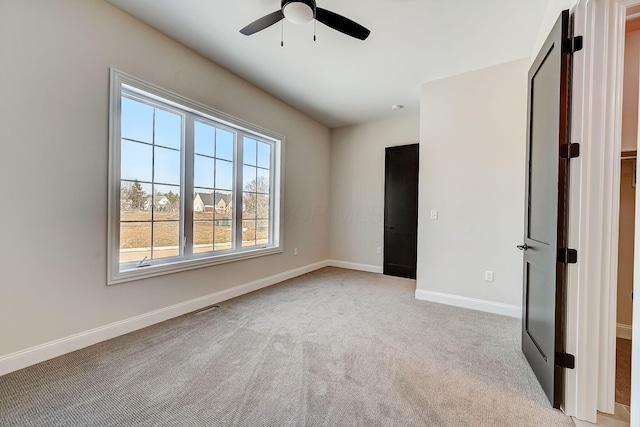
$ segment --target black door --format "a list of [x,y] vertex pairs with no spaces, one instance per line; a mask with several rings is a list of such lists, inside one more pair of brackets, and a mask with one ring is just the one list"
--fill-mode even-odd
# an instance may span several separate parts
[[419,144],[413,144],[404,146],[386,148],[385,169],[385,200],[384,223],[384,255],[383,274],[416,279],[418,204],[418,178]]
[[563,392],[563,375],[564,351],[565,301],[567,248],[566,244],[568,168],[569,139],[570,62],[571,58],[568,28],[569,12],[564,10],[529,71],[526,199],[524,244],[518,247],[524,250],[524,283],[522,337],[522,349],[541,385],[554,407],[558,408],[562,402]]

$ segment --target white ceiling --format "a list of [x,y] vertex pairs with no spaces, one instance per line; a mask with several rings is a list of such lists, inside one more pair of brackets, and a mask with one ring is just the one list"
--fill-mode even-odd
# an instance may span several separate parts
[[284,47],[280,46],[282,25],[277,24],[251,36],[241,35],[239,30],[254,20],[280,8],[280,0],[106,0],[111,3],[331,128],[376,120],[393,115],[391,104],[404,104],[407,110],[419,110],[420,85],[424,82],[530,56],[549,0],[317,0],[318,6],[348,17],[371,30],[371,36],[364,42],[341,34],[321,24],[317,23],[317,42],[313,41],[313,22],[300,26],[284,21]]

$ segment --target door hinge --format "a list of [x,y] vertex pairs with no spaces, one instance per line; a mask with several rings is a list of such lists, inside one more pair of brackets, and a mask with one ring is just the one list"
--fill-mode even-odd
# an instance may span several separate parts
[[579,51],[583,49],[583,37],[581,36],[576,36],[565,40],[565,51],[566,51],[570,53],[574,53]]
[[572,369],[576,368],[575,367],[575,357],[574,355],[562,352],[559,352],[555,354],[555,365],[565,368]]
[[580,153],[580,143],[571,143],[569,144],[564,144],[560,145],[560,158],[565,159],[569,159],[579,157]]
[[577,250],[573,249],[565,248],[561,248],[559,249],[558,250],[558,254],[557,261],[563,263],[569,264],[573,264],[577,263]]

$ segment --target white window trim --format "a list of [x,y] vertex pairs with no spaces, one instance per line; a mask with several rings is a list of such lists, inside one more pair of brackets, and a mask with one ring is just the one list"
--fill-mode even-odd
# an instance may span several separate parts
[[[281,135],[255,125],[126,74],[111,68],[110,73],[109,143],[108,224],[107,285],[111,285],[221,264],[281,253],[283,252],[284,221],[284,202],[283,191],[285,138]],[[121,89],[124,84],[131,91],[141,90],[145,96],[158,97],[163,103],[174,104],[178,108],[198,114],[223,125],[231,127],[250,137],[273,142],[274,148],[272,179],[275,200],[271,200],[273,222],[271,236],[273,245],[265,247],[237,249],[236,251],[208,256],[199,255],[194,257],[120,272],[119,254],[120,208],[120,143]],[[238,158],[234,163],[238,167]]]

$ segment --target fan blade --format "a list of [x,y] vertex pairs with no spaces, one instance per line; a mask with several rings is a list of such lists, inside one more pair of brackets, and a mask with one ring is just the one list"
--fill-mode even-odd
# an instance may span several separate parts
[[262,17],[253,22],[240,30],[241,33],[248,36],[260,31],[280,21],[284,18],[283,11],[279,10],[277,11]]
[[350,36],[364,41],[369,35],[370,31],[361,25],[345,17],[322,8],[316,7],[316,20],[338,31]]

